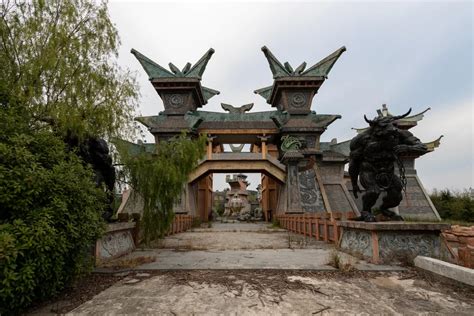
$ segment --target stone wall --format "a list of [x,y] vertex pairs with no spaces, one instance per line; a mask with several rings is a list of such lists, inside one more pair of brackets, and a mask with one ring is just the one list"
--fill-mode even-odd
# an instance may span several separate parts
[[96,264],[100,264],[130,253],[135,249],[135,244],[132,233],[136,224],[133,222],[126,222],[124,223],[118,223],[108,224],[106,232],[103,237],[96,242],[95,252]]
[[444,231],[442,234],[443,242],[443,255],[442,259],[446,260],[450,262],[470,268],[474,268],[474,226],[467,227],[465,226],[453,225],[450,230]]
[[374,223],[370,223],[354,221],[340,221],[338,224],[342,231],[340,243],[340,249],[351,254],[371,261],[372,263],[379,264],[410,263],[416,256],[420,255],[434,258],[438,258],[442,257],[442,250],[440,237],[440,233],[450,228],[450,224],[430,223],[381,222]]

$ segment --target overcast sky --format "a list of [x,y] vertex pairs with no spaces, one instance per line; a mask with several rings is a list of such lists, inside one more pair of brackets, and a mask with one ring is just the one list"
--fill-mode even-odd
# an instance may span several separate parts
[[[161,100],[150,84],[145,73],[130,51],[133,47],[165,67],[170,61],[181,68],[189,61],[194,64],[211,46],[216,51],[208,65],[202,81],[203,85],[221,91],[220,95],[212,98],[203,110],[221,112],[220,102],[239,106],[251,102],[255,104],[252,111],[273,110],[262,97],[254,94],[254,90],[272,84],[272,75],[260,47],[266,45],[281,62],[287,61],[295,68],[304,61],[310,66],[342,46],[348,49],[337,62],[313,101],[312,110],[322,114],[339,114],[343,117],[331,125],[322,136],[323,142],[336,138],[342,142],[356,135],[351,127],[364,127],[363,114],[374,117],[381,104],[386,103],[392,113],[399,114],[413,107],[413,113],[432,108],[412,132],[425,143],[444,135],[441,145],[435,152],[427,154],[416,161],[418,174],[427,189],[447,187],[457,189],[474,187],[473,100],[473,2],[356,2],[238,2],[234,3],[212,2],[177,3],[126,1],[110,1],[110,16],[118,29],[122,42],[119,58],[119,64],[136,72],[141,92],[141,115],[156,115],[164,109]],[[225,187],[222,176],[215,176],[215,188]],[[249,178],[254,188],[258,183],[258,175]]]

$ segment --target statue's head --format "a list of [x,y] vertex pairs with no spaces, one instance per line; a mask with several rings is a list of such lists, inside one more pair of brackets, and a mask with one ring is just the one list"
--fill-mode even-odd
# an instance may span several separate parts
[[370,121],[364,114],[365,121],[369,124],[372,133],[379,137],[382,137],[392,135],[398,133],[398,130],[396,122],[401,119],[407,117],[411,112],[411,107],[405,114],[397,116],[379,116]]

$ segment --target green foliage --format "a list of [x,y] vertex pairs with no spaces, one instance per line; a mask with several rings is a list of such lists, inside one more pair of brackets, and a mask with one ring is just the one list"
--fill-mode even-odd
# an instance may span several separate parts
[[29,115],[29,127],[36,130],[44,129],[53,130],[60,136],[71,135],[81,138],[86,135],[99,136],[116,135],[128,130],[123,128],[133,119],[133,111],[136,106],[137,89],[135,79],[111,61],[118,51],[119,39],[117,31],[109,18],[106,4],[83,0],[21,1],[13,1],[3,0],[0,6],[0,88],[4,95],[0,95],[1,104],[15,104]]
[[205,154],[205,136],[197,139],[191,139],[183,134],[178,137],[158,143],[153,154],[143,151],[137,154],[130,154],[126,144],[116,142],[125,171],[129,178],[133,189],[143,198],[144,206],[142,221],[143,225],[144,240],[147,244],[152,240],[162,237],[171,224],[174,215],[173,206],[179,198],[187,181],[189,174],[196,168],[198,161]]
[[430,197],[439,214],[443,219],[459,221],[470,222],[474,222],[474,200],[470,195],[469,191],[466,190],[462,192],[454,192],[447,189],[439,190],[441,191],[435,190],[430,196]]
[[215,203],[214,208],[213,206],[213,211],[219,215],[219,216],[223,216],[225,209],[224,203]]
[[73,153],[65,148],[64,139],[68,137],[80,138],[92,136],[107,137],[124,133],[133,115],[137,95],[136,80],[110,60],[117,55],[119,40],[117,32],[108,16],[106,4],[83,0],[21,1],[2,0],[0,4],[0,314],[16,313],[34,300],[43,299],[55,294],[75,278],[89,268],[91,248],[103,229],[102,213],[106,204],[105,193],[95,188],[92,171]]
[[4,133],[0,133],[0,202],[0,314],[14,313],[29,305],[32,301],[49,297],[57,293],[74,278],[90,268],[91,248],[103,229],[101,214],[106,204],[105,193],[95,188],[92,178],[92,172],[84,166],[75,154],[66,152],[63,141],[49,132],[30,132],[25,121],[17,120],[14,112],[0,108],[0,128]]

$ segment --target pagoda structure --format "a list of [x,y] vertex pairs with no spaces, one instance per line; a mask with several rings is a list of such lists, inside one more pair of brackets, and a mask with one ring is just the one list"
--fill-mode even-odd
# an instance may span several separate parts
[[[193,65],[188,63],[181,69],[171,63],[167,69],[135,50],[131,50],[149,77],[151,83],[163,101],[164,109],[156,115],[136,118],[154,135],[156,142],[165,141],[185,131],[190,138],[207,135],[207,152],[197,167],[190,175],[180,200],[175,207],[176,213],[187,213],[206,221],[210,218],[212,203],[212,173],[234,173],[257,172],[262,174],[261,193],[262,210],[266,221],[280,213],[350,212],[359,215],[358,201],[353,199],[344,175],[344,166],[348,160],[347,147],[343,144],[320,143],[320,138],[330,124],[342,117],[337,114],[321,114],[311,108],[313,99],[327,78],[331,70],[346,49],[342,47],[308,68],[304,62],[294,69],[288,62],[281,63],[265,45],[262,50],[270,68],[273,81],[271,85],[254,91],[273,108],[263,112],[251,112],[253,104],[247,104],[239,107],[221,103],[224,113],[201,110],[218,91],[205,87],[201,83],[206,67],[215,50],[210,49]],[[148,145],[130,143],[131,150],[149,150]],[[242,144],[250,144],[250,151],[244,153]],[[408,161],[417,157],[407,157],[407,171],[411,171]]]
[[[247,190],[249,183],[247,180],[247,176],[243,174],[235,174],[231,176],[227,174],[225,182],[229,184],[230,188],[226,193],[224,208],[224,216],[238,215],[241,213],[249,213],[251,209],[251,206],[248,200],[248,196],[249,194]],[[234,214],[233,210],[239,207],[239,213]]]

